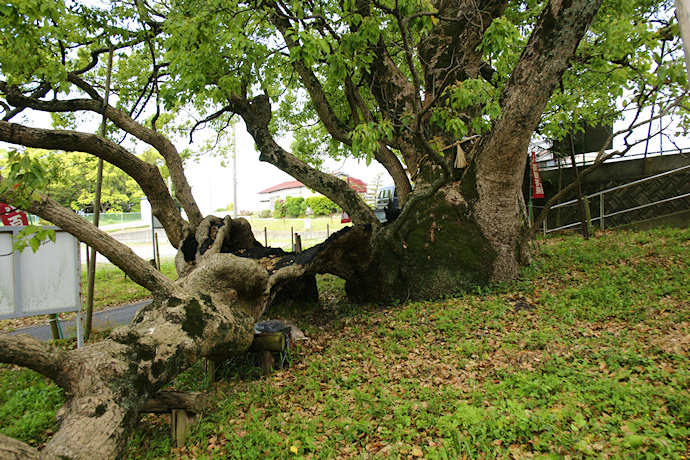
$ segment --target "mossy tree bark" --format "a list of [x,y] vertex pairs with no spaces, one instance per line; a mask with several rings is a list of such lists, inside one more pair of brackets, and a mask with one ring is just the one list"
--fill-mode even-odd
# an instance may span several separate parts
[[[118,328],[106,339],[77,350],[63,351],[27,336],[0,335],[0,361],[24,366],[49,377],[65,390],[67,402],[59,412],[59,429],[40,455],[45,457],[86,459],[95,458],[121,458],[129,436],[145,403],[178,374],[203,357],[221,360],[248,350],[254,336],[254,323],[282,290],[311,279],[326,267],[337,267],[340,256],[359,243],[369,231],[348,229],[332,236],[326,243],[299,254],[283,254],[265,266],[255,259],[267,254],[277,254],[270,248],[263,248],[254,238],[246,220],[208,216],[201,222],[194,235],[185,235],[177,260],[181,278],[174,283],[107,234],[90,228],[90,224],[45,196],[31,205],[31,211],[71,232],[101,252],[138,282],[152,291],[155,300],[137,314],[131,325]],[[3,458],[29,458],[40,454],[30,447],[0,436],[0,453]]]

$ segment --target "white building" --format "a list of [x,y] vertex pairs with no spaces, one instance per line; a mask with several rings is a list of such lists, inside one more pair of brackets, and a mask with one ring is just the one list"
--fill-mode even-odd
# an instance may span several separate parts
[[286,197],[290,196],[294,198],[299,197],[307,198],[313,196],[320,195],[307,188],[304,184],[296,180],[284,182],[268,188],[257,193],[260,195],[261,210],[268,210],[273,211],[275,206],[276,201],[284,200]]

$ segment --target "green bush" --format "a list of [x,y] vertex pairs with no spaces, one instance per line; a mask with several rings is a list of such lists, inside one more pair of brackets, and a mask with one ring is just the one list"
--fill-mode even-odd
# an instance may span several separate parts
[[277,219],[286,217],[287,208],[286,207],[285,200],[280,200],[275,202],[274,208],[273,217]]
[[311,208],[313,215],[318,216],[326,216],[338,211],[339,211],[339,207],[331,200],[324,196],[314,196],[306,199],[302,204],[302,208],[305,212],[309,206]]
[[286,216],[288,217],[295,218],[299,217],[303,213],[301,204],[305,201],[303,197],[298,197],[294,198],[290,196],[285,198]]

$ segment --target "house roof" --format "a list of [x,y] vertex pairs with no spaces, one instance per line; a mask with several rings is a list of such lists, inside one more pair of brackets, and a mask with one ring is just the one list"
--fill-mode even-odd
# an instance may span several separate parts
[[262,191],[258,192],[260,194],[264,194],[282,190],[294,188],[304,187],[304,184],[296,180],[284,182],[268,188]]
[[[359,193],[363,193],[367,191],[366,183],[358,179],[341,172],[337,172],[332,175],[345,180],[349,185]],[[261,191],[257,194],[266,194],[283,190],[302,187],[306,187],[304,184],[296,180],[289,181],[278,184]]]

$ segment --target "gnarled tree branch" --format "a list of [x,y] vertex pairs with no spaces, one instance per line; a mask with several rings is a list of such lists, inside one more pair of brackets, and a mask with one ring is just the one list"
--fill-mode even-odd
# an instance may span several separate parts
[[34,338],[28,335],[14,335],[0,334],[0,362],[22,366],[33,370],[54,381],[62,388],[69,389],[69,381],[65,378],[63,370],[67,356],[66,352],[47,343]]
[[288,153],[277,144],[271,134],[268,126],[271,118],[271,111],[270,102],[267,96],[263,95],[255,97],[250,101],[236,94],[231,100],[233,111],[241,116],[244,120],[248,131],[254,139],[261,153],[260,160],[270,163],[294,177],[308,187],[330,197],[344,209],[356,223],[370,223],[376,226],[380,225],[372,210],[354,190],[345,182],[331,175],[316,170],[303,161]]

